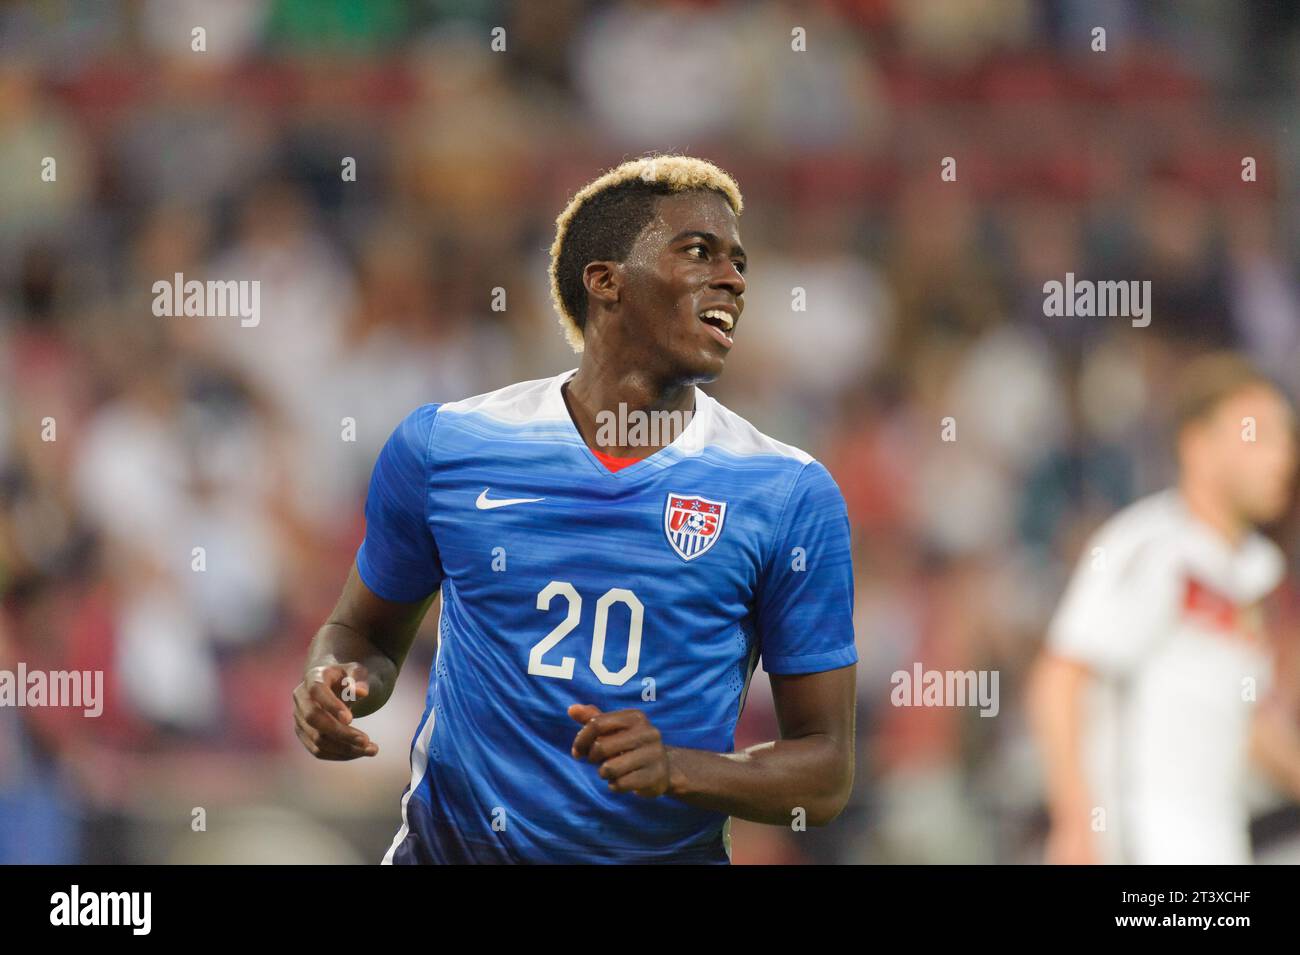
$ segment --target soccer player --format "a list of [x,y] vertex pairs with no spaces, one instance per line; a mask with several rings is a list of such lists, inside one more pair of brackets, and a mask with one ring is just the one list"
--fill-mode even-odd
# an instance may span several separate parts
[[[855,670],[849,525],[842,497],[826,469],[803,451],[773,440],[697,388],[721,374],[743,311],[746,262],[737,227],[743,203],[735,180],[709,162],[685,156],[658,156],[625,163],[581,189],[558,218],[550,271],[552,296],[579,368],[456,402],[420,407],[399,425],[377,458],[366,503],[367,531],[337,606],[312,643],[303,681],[294,692],[297,735],[314,756],[340,760],[375,754],[377,746],[352,723],[386,702],[417,628],[435,592],[442,591],[437,656],[411,753],[412,781],[402,800],[402,822],[385,863],[555,862],[729,862],[729,816],[780,825],[829,823],[843,809],[853,779]],[[734,753],[734,730],[759,657],[770,677],[781,739]],[[600,440],[603,421],[654,412],[682,422],[680,431],[640,428]]]
[[1029,697],[1045,758],[1051,822],[1046,858],[1057,863],[1245,863],[1251,860],[1245,787],[1251,751],[1292,796],[1300,796],[1300,745],[1292,715],[1269,694],[1273,656],[1261,620],[1260,603],[1284,578],[1284,554],[1254,527],[1278,518],[1289,504],[1297,462],[1292,406],[1278,389],[1242,358],[1219,352],[1190,363],[1175,399],[1179,485],[1134,503],[1107,521],[1089,542],[1053,621]]

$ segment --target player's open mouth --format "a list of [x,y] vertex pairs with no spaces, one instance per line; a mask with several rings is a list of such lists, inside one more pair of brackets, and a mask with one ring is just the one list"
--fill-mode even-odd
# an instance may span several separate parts
[[736,319],[730,312],[720,308],[711,308],[700,313],[699,319],[708,326],[711,333],[728,348],[733,344],[733,336]]

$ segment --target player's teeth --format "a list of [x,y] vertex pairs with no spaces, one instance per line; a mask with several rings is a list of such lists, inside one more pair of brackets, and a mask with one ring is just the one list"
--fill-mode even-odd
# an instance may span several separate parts
[[730,331],[734,326],[734,319],[727,313],[717,310],[707,310],[702,317],[708,317],[715,318],[722,322],[724,331]]

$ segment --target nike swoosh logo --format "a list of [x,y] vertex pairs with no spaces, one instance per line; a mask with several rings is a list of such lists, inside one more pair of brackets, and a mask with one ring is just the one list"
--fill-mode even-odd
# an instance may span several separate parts
[[528,503],[539,502],[544,500],[544,498],[526,498],[490,500],[487,496],[490,488],[485,488],[478,497],[476,501],[476,507],[481,510],[487,510],[519,504]]

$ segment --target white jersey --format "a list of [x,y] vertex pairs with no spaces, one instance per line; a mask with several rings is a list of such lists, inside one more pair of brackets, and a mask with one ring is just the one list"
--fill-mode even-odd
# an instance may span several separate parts
[[1272,681],[1271,657],[1258,624],[1259,602],[1279,585],[1286,567],[1281,549],[1260,534],[1251,534],[1236,548],[1188,511],[1179,492],[1171,489],[1138,501],[1108,520],[1089,542],[1048,631],[1048,646],[1055,654],[1086,664],[1097,676],[1084,706],[1084,758],[1095,807],[1104,810],[1104,859],[1115,863],[1245,863],[1251,861],[1246,794],[1249,722]]

